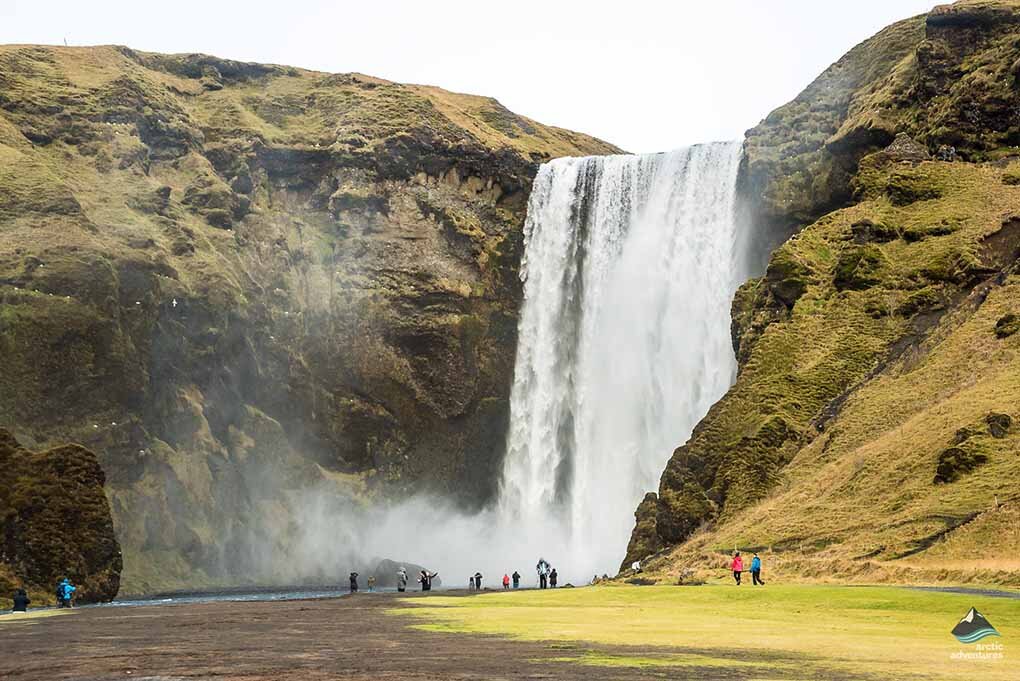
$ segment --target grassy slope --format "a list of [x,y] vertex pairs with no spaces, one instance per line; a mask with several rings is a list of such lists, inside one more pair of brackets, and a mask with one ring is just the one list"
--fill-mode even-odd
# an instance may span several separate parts
[[[904,679],[1014,679],[1015,666],[1007,643],[1020,634],[1020,601],[880,587],[769,586],[764,588],[740,587],[601,587],[540,592],[495,593],[469,598],[408,599],[414,607],[392,611],[421,621],[417,626],[431,630],[502,635],[531,640],[635,646],[635,652],[564,655],[564,662],[674,668],[669,674],[696,672],[698,667],[727,667],[749,678],[797,679],[832,678],[844,674]],[[1003,638],[987,638],[983,643],[1006,642],[1006,659],[997,663],[950,661],[950,653],[969,648],[956,642],[949,632],[972,605],[978,608],[1000,632]]]
[[[915,167],[868,162],[859,179],[861,203],[823,218],[781,247],[766,278],[747,287],[763,320],[745,321],[742,351],[750,350],[736,383],[670,463],[664,476],[663,505],[694,526],[703,507],[714,509],[712,498],[725,494],[720,517],[654,566],[671,580],[687,569],[716,569],[734,547],[770,547],[773,568],[802,576],[824,577],[835,570],[863,580],[1020,582],[1020,565],[1015,556],[1020,465],[1016,427],[1000,440],[989,435],[984,419],[991,411],[1018,417],[1020,374],[1016,360],[1020,336],[997,338],[994,326],[1006,314],[1020,312],[1020,277],[991,275],[1014,258],[1018,236],[1015,225],[1002,226],[1020,211],[1020,190],[1005,183],[999,167],[927,162]],[[950,484],[933,483],[938,459],[964,427],[974,432],[961,447],[988,457],[988,462]],[[892,230],[890,241],[855,243],[851,229],[865,219]],[[803,293],[788,312],[772,294],[784,283],[777,271],[804,282]],[[918,193],[935,192],[941,196],[897,206],[890,198],[906,182]],[[1006,528],[1006,532],[980,532],[983,525]],[[990,247],[998,238],[1009,242],[1004,250]]]

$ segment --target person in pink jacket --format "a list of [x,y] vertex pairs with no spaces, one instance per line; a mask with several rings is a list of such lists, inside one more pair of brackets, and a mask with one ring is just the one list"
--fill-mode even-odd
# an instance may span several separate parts
[[737,587],[741,584],[741,574],[743,570],[743,563],[739,551],[735,552],[732,560],[731,567]]

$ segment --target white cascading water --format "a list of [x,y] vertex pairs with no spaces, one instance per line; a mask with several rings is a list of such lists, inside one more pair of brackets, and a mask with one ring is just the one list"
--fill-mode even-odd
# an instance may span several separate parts
[[644,492],[654,489],[671,453],[733,382],[735,366],[729,333],[731,295],[747,275],[745,239],[735,218],[735,182],[741,152],[739,143],[715,143],[657,155],[566,158],[542,165],[533,186],[525,229],[524,300],[521,313],[506,457],[498,504],[478,515],[467,515],[427,495],[359,514],[318,509],[311,501],[301,526],[312,529],[301,543],[308,555],[330,557],[325,564],[371,567],[368,562],[352,563],[354,556],[412,560],[439,572],[445,585],[467,585],[468,577],[481,570],[487,586],[496,586],[502,574],[522,573],[524,586],[536,585],[535,565],[541,556],[557,568],[561,582],[586,583],[593,574],[617,573],[633,526],[633,513]]
[[525,228],[524,297],[511,402],[511,425],[497,517],[512,520],[511,536],[493,544],[519,561],[544,555],[567,578],[577,581],[618,570],[633,524],[633,512],[645,491],[657,489],[658,478],[674,448],[686,440],[695,425],[730,386],[736,370],[729,332],[731,296],[747,274],[735,212],[735,183],[741,152],[740,143],[713,143],[656,155],[565,158],[543,164],[533,185]]

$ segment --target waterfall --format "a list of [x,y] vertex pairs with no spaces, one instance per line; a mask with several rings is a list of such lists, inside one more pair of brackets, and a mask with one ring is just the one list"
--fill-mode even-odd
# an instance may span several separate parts
[[513,519],[513,555],[530,558],[545,557],[573,580],[586,579],[595,573],[615,573],[623,557],[633,522],[633,512],[645,491],[657,489],[658,479],[673,449],[687,439],[695,425],[731,385],[736,370],[730,338],[730,301],[747,272],[735,217],[735,181],[741,152],[739,143],[713,143],[655,155],[564,158],[542,165],[534,182],[525,227],[524,288],[506,456],[497,511],[501,519]]

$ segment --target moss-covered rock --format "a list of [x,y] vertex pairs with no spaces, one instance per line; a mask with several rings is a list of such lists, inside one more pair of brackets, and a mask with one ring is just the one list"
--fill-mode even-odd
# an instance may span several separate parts
[[979,466],[987,462],[987,456],[983,454],[970,452],[960,447],[950,447],[939,454],[935,475],[933,480],[934,484],[946,484],[954,482],[964,475],[973,471]]
[[103,490],[105,476],[94,453],[78,445],[65,445],[39,452],[32,452],[20,446],[8,430],[0,428],[0,600],[8,599],[15,588],[27,588],[35,604],[54,603],[53,589],[60,578],[67,577],[78,587],[76,598],[79,602],[111,601],[118,592],[122,562],[120,548],[115,535],[109,504]]
[[1013,335],[1020,330],[1020,317],[1012,313],[1001,316],[997,321],[994,330],[996,337],[1000,338],[1007,338]]

